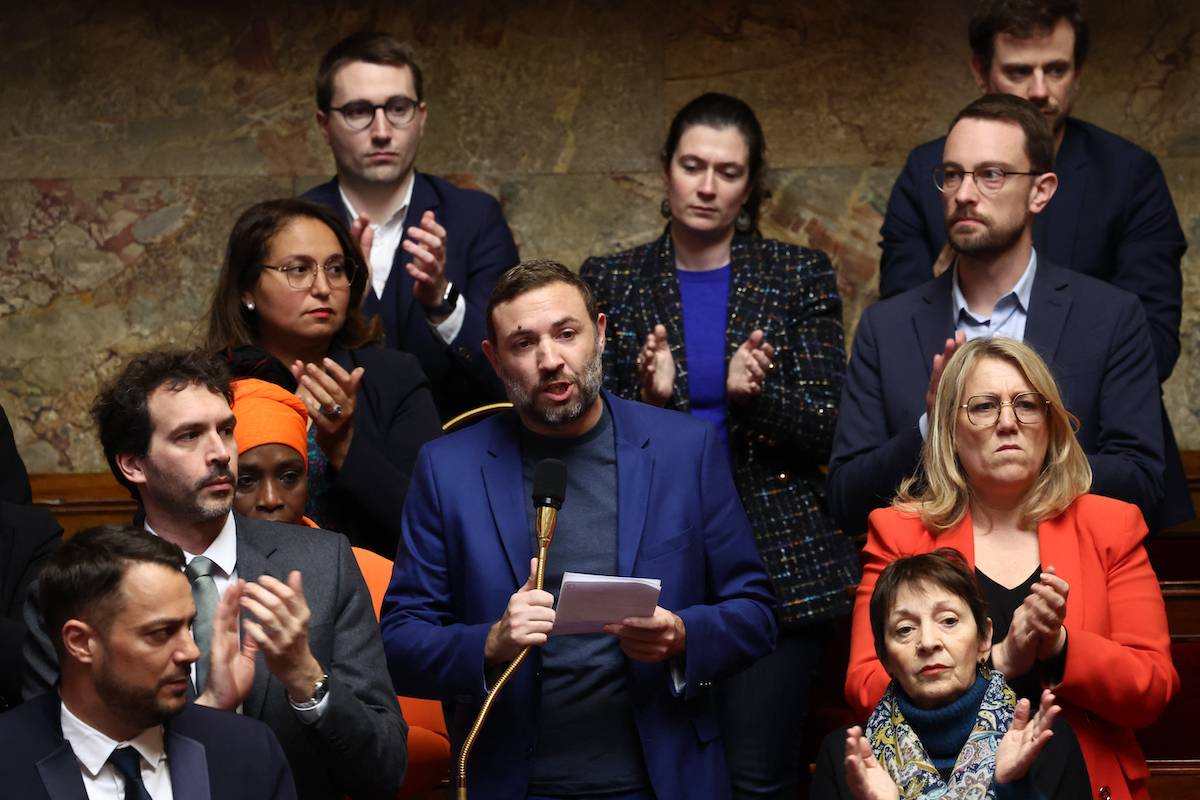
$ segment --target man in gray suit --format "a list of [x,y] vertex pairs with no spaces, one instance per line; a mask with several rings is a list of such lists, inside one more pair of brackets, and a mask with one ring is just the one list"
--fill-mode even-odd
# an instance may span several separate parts
[[[220,361],[199,352],[163,352],[137,356],[97,398],[92,410],[107,459],[115,477],[137,497],[145,514],[145,528],[183,548],[198,612],[194,632],[202,654],[192,672],[199,703],[235,710],[268,723],[278,738],[294,773],[299,796],[307,800],[393,797],[401,785],[406,761],[406,728],[390,683],[371,601],[347,540],[341,534],[244,518],[230,512],[236,486],[236,450],[229,378]],[[25,613],[31,634],[26,643],[26,698],[45,691],[57,680],[57,664],[38,609],[31,604]],[[226,591],[237,591],[243,613],[241,646],[231,645],[225,631],[211,629],[217,603]]]

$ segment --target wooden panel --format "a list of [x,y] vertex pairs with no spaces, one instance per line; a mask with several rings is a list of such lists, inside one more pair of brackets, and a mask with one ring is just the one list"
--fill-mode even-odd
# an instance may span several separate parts
[[1196,759],[1186,760],[1149,760],[1150,774],[1148,789],[1154,800],[1195,800],[1200,794],[1200,760]]
[[1200,581],[1163,581],[1161,585],[1166,606],[1169,628],[1172,640],[1179,642],[1200,642]]
[[137,504],[130,496],[128,491],[117,482],[109,472],[79,474],[35,474],[30,476],[35,505],[45,507],[53,513],[64,530],[64,537],[68,538],[80,530],[98,524],[128,524],[137,510]]

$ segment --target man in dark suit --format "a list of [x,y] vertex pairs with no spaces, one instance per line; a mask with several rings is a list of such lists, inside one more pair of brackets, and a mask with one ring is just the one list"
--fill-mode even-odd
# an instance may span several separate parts
[[483,310],[490,290],[502,273],[518,261],[516,246],[497,201],[483,192],[458,188],[443,179],[417,172],[414,165],[427,114],[421,71],[408,48],[387,33],[359,33],[340,41],[324,55],[317,73],[317,122],[333,153],[337,177],[303,195],[340,213],[360,233],[369,256],[373,291],[367,293],[365,310],[382,317],[389,345],[415,354],[429,379],[443,420],[487,401],[503,399],[503,390],[478,347],[485,334]]
[[[97,399],[93,407],[106,457],[117,479],[133,491],[145,512],[145,528],[183,548],[199,611],[196,635],[202,652],[194,675],[200,702],[231,709],[240,705],[243,713],[266,722],[278,736],[296,777],[300,798],[327,799],[392,797],[401,784],[404,770],[406,728],[387,677],[384,657],[370,598],[346,538],[340,534],[244,518],[230,512],[237,468],[228,377],[220,361],[200,353],[150,353],[134,359]],[[228,653],[234,683],[209,681],[210,664],[217,656],[210,609],[229,591],[238,591],[247,617],[242,623],[248,647]],[[35,635],[27,639],[26,697],[52,687],[57,671],[37,608],[30,606],[25,617]]]
[[61,542],[62,528],[48,510],[0,500],[0,711],[19,704],[21,700],[21,686],[24,663],[21,652],[26,630],[23,613],[29,588],[43,565]]
[[[489,302],[489,338],[482,347],[506,385],[517,412],[492,418],[423,447],[406,504],[402,540],[381,621],[392,678],[402,693],[443,699],[453,705],[449,723],[453,746],[459,748],[496,673],[528,645],[533,656],[498,699],[468,762],[472,798],[600,796],[630,800],[728,797],[730,787],[712,697],[712,683],[768,653],[777,632],[767,579],[715,428],[687,415],[617,398],[600,390],[605,321],[580,277],[554,262],[528,262],[502,276]],[[552,605],[565,570],[662,579],[658,605],[648,616],[608,620],[604,633],[549,637],[556,613]],[[534,545],[529,509],[534,466],[548,456],[567,464],[567,489],[548,563],[546,591],[537,590],[531,576]]]
[[9,502],[26,504],[31,502],[31,488],[25,466],[16,446],[13,431],[3,408],[0,406],[0,500],[5,500]]
[[961,111],[950,128],[941,165],[929,180],[942,188],[944,224],[956,258],[948,271],[924,285],[869,307],[859,322],[848,370],[829,470],[828,487],[831,510],[847,532],[863,532],[869,511],[888,504],[901,480],[915,470],[926,429],[926,416],[945,362],[967,337],[1003,335],[1029,342],[1049,364],[1062,388],[1067,409],[1080,419],[1079,439],[1093,469],[1093,492],[1136,503],[1147,516],[1161,500],[1163,488],[1163,445],[1158,384],[1144,311],[1134,295],[1090,277],[1054,266],[1033,247],[1034,217],[1046,207],[1057,188],[1051,130],[1034,104],[1011,95],[986,95]]
[[[1147,319],[1159,383],[1167,380],[1179,355],[1182,296],[1181,260],[1187,246],[1163,172],[1154,157],[1133,143],[1091,124],[1069,117],[1088,50],[1088,27],[1075,0],[987,0],[970,22],[971,70],[981,91],[1013,94],[1030,100],[1042,111],[1054,131],[1059,188],[1033,225],[1033,244],[1041,258],[1121,287],[1139,297]],[[892,190],[881,232],[880,295],[886,298],[915,287],[942,273],[953,256],[942,220],[942,199],[930,176],[942,160],[943,137],[914,148]],[[1165,461],[1164,500],[1149,521],[1156,530],[1188,520],[1194,515],[1173,432],[1164,408],[1162,418]]]
[[[50,559],[40,579],[38,592],[62,671],[60,687],[0,717],[0,782],[5,795],[30,800],[161,798],[168,790],[175,800],[288,800],[296,797],[293,779],[276,738],[262,722],[188,703],[189,670],[200,654],[188,628],[197,611],[184,573],[184,555],[178,546],[136,528],[107,526],[79,532]],[[236,605],[225,603],[224,620],[236,624]],[[213,680],[224,680],[215,666]]]

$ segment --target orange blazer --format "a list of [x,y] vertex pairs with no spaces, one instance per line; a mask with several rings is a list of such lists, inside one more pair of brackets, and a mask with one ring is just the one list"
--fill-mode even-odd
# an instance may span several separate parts
[[[1144,784],[1149,771],[1131,729],[1152,724],[1179,688],[1179,677],[1172,662],[1165,607],[1158,581],[1141,542],[1148,531],[1139,510],[1135,505],[1091,494],[1081,496],[1058,517],[1037,526],[1042,569],[1052,565],[1070,587],[1064,625],[1069,635],[1063,681],[1053,689],[1080,742],[1096,797],[1106,785],[1114,798],[1150,798]],[[949,546],[961,552],[974,568],[973,525],[969,514],[956,528],[935,537],[918,518],[890,508],[874,510],[869,517],[868,540],[863,550],[863,578],[857,590],[853,617],[850,660],[845,689],[846,700],[864,720],[880,699],[890,680],[876,656],[869,616],[869,600],[881,570],[893,560]]]

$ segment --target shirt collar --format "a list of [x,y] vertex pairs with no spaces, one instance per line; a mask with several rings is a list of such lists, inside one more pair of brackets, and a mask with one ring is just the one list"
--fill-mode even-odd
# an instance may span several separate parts
[[[372,228],[384,227],[402,223],[410,206],[415,184],[415,170],[409,173],[406,187],[403,194],[403,202],[391,218],[382,224],[372,223]],[[338,189],[342,201],[349,213],[351,220],[356,219],[359,215],[339,182]]]
[[121,746],[132,746],[156,771],[161,761],[165,759],[164,734],[163,726],[158,725],[148,728],[129,741],[119,742],[89,725],[71,712],[63,701],[60,705],[60,720],[64,737],[70,744],[77,759],[93,778],[100,772],[114,750]]
[[[1031,248],[1031,254],[1025,270],[1011,291],[997,300],[997,305],[1012,296],[1023,313],[1027,314],[1031,297],[1033,280],[1036,273],[1037,261],[1036,249]],[[957,270],[958,265],[957,258],[952,269],[952,298],[954,306],[954,319],[959,320],[964,312],[974,318],[970,310],[965,297],[960,287]]]
[[[222,570],[225,577],[232,576],[236,567],[237,554],[236,527],[233,513],[229,513],[219,534],[203,553],[194,554],[184,551],[186,562],[190,563],[195,557],[202,555],[210,559],[216,566]],[[153,534],[158,535],[152,528],[147,520],[145,524],[146,530]]]

